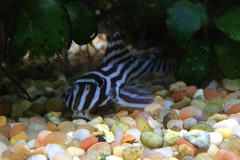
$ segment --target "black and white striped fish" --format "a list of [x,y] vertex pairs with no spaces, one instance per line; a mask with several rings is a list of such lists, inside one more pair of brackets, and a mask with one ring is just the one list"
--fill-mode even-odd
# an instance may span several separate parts
[[102,64],[98,67],[87,73],[83,75],[73,83],[73,87],[69,94],[67,95],[66,100],[66,106],[70,108],[74,111],[73,117],[82,117],[90,119],[86,112],[80,112],[85,110],[89,111],[91,108],[105,105],[109,102],[112,101],[121,105],[121,106],[125,106],[137,108],[143,108],[152,103],[154,98],[151,92],[141,85],[130,86],[128,83],[137,78],[143,75],[147,74],[151,72],[162,71],[168,71],[172,67],[160,59],[154,54],[147,60],[143,61],[139,58],[135,60],[132,56],[129,50],[122,40],[120,35],[117,31],[112,39],[108,45]]

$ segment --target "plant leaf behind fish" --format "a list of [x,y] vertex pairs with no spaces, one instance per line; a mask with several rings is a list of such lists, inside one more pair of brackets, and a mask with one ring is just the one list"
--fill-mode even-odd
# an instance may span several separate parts
[[219,67],[221,68],[222,72],[226,78],[235,79],[240,78],[240,67],[239,63],[240,55],[239,53],[240,47],[239,43],[232,40],[224,36],[222,36],[217,42],[214,46],[215,50],[217,54],[217,62]]
[[90,42],[97,36],[98,32],[98,26],[96,18],[94,12],[86,6],[84,4],[80,3],[82,1],[72,0],[67,0],[63,2],[63,3],[69,14],[72,26],[73,35],[73,39],[77,44],[81,45],[86,44]]
[[235,7],[229,11],[225,13],[219,18],[215,19],[215,23],[217,28],[223,32],[226,36],[236,41],[240,42],[240,11],[240,7],[236,7],[238,6]]
[[200,3],[193,4],[191,1],[187,0],[182,0],[178,2],[177,2],[171,7],[166,10],[168,17],[166,21],[167,27],[171,34],[171,38],[178,44],[182,44],[189,40],[201,27],[203,25],[207,18],[206,7]]
[[12,64],[17,65],[22,65],[24,61],[21,61],[26,54],[30,53],[28,57],[30,61],[31,60],[39,59],[43,62],[48,62],[49,57],[53,57],[55,53],[61,53],[63,48],[68,46],[71,41],[70,37],[71,33],[70,20],[68,14],[66,10],[59,0],[27,0],[25,4],[21,9],[17,18],[16,27],[12,38],[10,44],[10,53],[13,55]]

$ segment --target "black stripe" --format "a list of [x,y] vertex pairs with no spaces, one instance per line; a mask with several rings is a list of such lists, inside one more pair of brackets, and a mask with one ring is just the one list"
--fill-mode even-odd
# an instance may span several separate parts
[[101,89],[99,99],[98,100],[93,107],[97,107],[98,106],[108,98],[107,95],[109,93],[106,93],[106,86],[107,88],[106,80],[104,80],[105,82]]
[[135,99],[127,95],[126,95],[119,93],[119,97],[123,100],[129,103],[132,103],[137,104],[135,103],[144,104],[149,104],[153,102],[153,101],[152,97],[151,99]]
[[88,109],[92,101],[96,91],[97,87],[95,84],[91,83],[87,83],[87,85],[90,85],[90,90],[86,97],[85,102],[83,106],[82,110],[84,110]]
[[83,95],[86,83],[77,83],[76,86],[77,84],[79,88],[77,94],[75,98],[74,104],[72,110],[77,111],[78,110],[79,111],[78,107],[79,107],[81,99],[82,94]]

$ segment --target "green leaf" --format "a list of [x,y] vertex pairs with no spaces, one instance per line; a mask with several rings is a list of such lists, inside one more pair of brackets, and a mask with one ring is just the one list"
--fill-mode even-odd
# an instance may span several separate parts
[[234,7],[233,9],[223,14],[220,18],[216,19],[215,20],[216,27],[220,30],[228,37],[236,41],[240,42],[240,11],[240,7]]
[[222,72],[226,78],[235,79],[240,78],[240,67],[239,62],[240,56],[239,52],[240,48],[240,44],[239,43],[225,37],[226,38],[220,38],[216,44],[214,46],[215,50],[217,54],[217,62],[222,71]]
[[24,61],[18,61],[24,57],[27,52],[30,53],[29,58],[30,60],[35,59],[40,59],[44,62],[48,62],[49,57],[54,56],[55,52],[61,53],[63,47],[68,46],[71,41],[70,36],[71,31],[70,24],[70,20],[66,11],[63,5],[57,0],[27,0],[26,4],[21,9],[17,19],[16,28],[13,36],[10,43],[10,52],[14,57],[15,60],[12,62],[15,64],[22,65]]
[[201,27],[203,25],[207,18],[206,7],[203,5],[199,3],[193,4],[191,1],[187,0],[182,0],[180,1],[175,3],[171,8],[167,8],[167,11],[168,17],[166,21],[167,26],[171,34],[172,40],[179,44],[182,44],[189,40]]
[[98,26],[96,18],[94,12],[93,12],[87,7],[81,3],[75,0],[69,0],[64,2],[64,5],[67,10],[70,17],[71,22],[72,26],[73,35],[73,39],[77,44],[81,45],[86,44],[90,42],[97,36],[98,32]]
[[187,53],[182,57],[178,60],[177,65],[174,70],[174,74],[176,79],[179,81],[183,81],[189,85],[194,85],[198,86],[202,84],[202,83],[208,76],[213,65],[214,65],[215,57],[215,51],[212,45],[209,40],[200,40],[202,41],[196,40],[190,40],[185,46],[185,50]]

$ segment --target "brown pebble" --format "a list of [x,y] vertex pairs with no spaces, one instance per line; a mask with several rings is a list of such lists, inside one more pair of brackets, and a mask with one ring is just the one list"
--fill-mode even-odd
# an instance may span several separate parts
[[115,141],[111,143],[111,145],[112,149],[116,147],[117,146],[121,146],[121,144],[119,142]]
[[42,144],[42,146],[46,146],[47,144],[51,144],[55,143],[61,145],[62,145],[66,142],[67,138],[66,134],[62,132],[54,132],[49,134],[43,139]]
[[18,141],[22,139],[22,141],[23,139],[26,143],[28,138],[27,135],[24,133],[26,132],[23,132],[19,133],[20,134],[14,136],[14,137],[11,138],[11,145],[12,147],[15,146],[15,145]]
[[46,123],[43,119],[36,117],[31,117],[30,119],[29,117],[28,123],[31,124],[32,123],[37,124],[41,124],[46,125]]
[[27,127],[25,125],[21,124],[17,124],[13,126],[10,131],[10,138],[14,137],[15,135],[19,135],[18,134],[27,130]]
[[64,121],[58,124],[58,129],[61,130],[61,129],[65,124],[69,122],[70,121]]
[[94,127],[87,124],[82,124],[84,125],[78,125],[76,128],[76,130],[81,129],[87,129],[90,133],[91,135],[94,131],[95,133],[95,128]]
[[44,147],[42,147],[44,146],[40,147],[34,150],[30,153],[30,156],[39,154],[43,154],[43,155],[47,156],[47,153]]
[[56,97],[52,97],[54,98],[49,99],[46,105],[46,111],[47,113],[51,111],[58,112],[62,112],[65,107],[65,103],[60,100],[60,99]]
[[6,151],[3,151],[2,156],[3,160],[5,158],[10,158],[12,156],[12,152],[8,150],[4,150]]
[[47,122],[47,124],[46,124],[49,131],[54,132],[60,131],[59,130],[59,129],[55,124],[51,122]]
[[197,87],[193,85],[189,86],[188,86],[186,90],[187,94],[188,97],[192,99],[193,97],[193,96],[197,90]]
[[111,155],[112,149],[110,145],[111,144],[109,144],[106,142],[100,142],[95,144],[94,144],[88,149],[88,153],[91,152],[98,152],[104,155]]
[[11,160],[26,160],[29,156],[31,151],[29,149],[23,145],[18,145],[20,146],[17,146],[14,150],[10,159]]
[[0,128],[0,134],[8,138],[9,138],[10,134],[11,127],[7,124],[5,125]]

